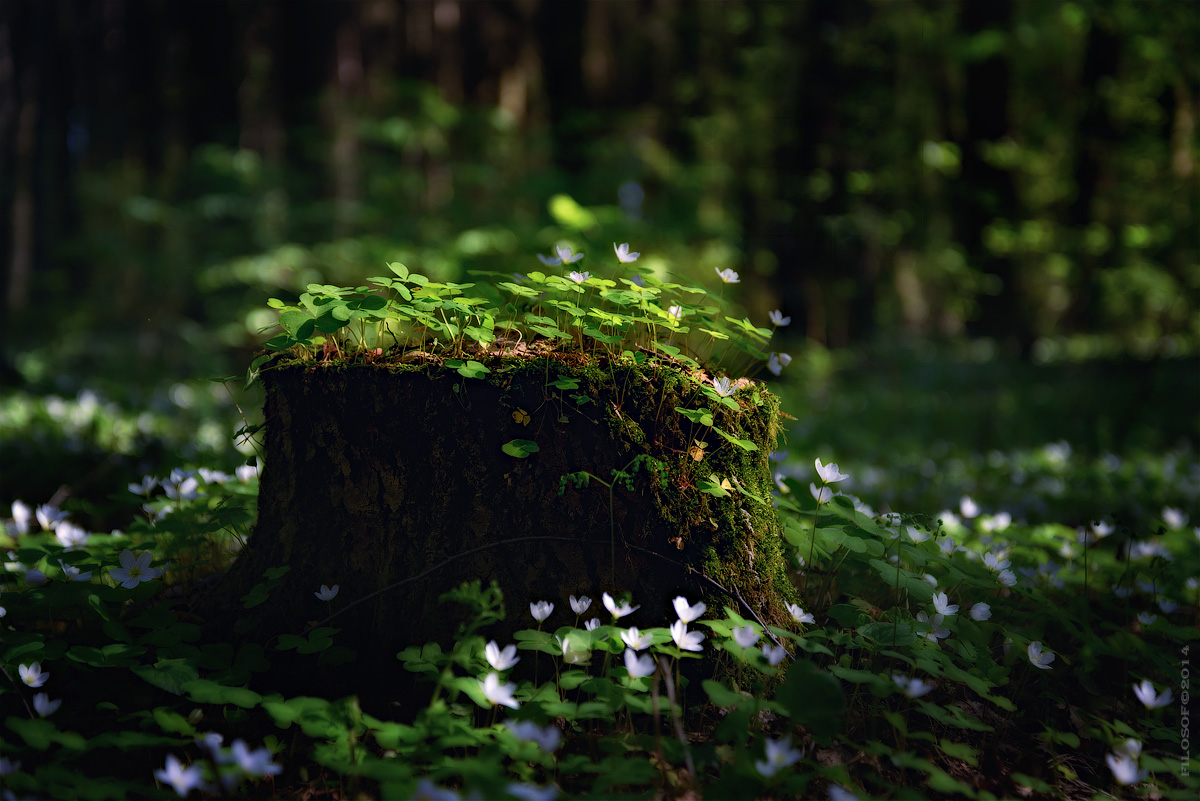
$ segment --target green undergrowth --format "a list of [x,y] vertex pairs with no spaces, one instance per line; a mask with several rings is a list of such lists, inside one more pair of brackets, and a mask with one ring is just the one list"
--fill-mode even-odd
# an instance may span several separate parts
[[[280,328],[251,370],[376,368],[452,372],[460,382],[502,382],[510,369],[535,382],[544,406],[510,411],[530,433],[504,443],[504,458],[535,458],[553,422],[585,416],[622,434],[631,460],[615,472],[564,475],[563,493],[650,479],[680,516],[712,509],[717,531],[772,516],[761,537],[787,563],[787,587],[771,591],[786,617],[761,621],[730,600],[677,598],[674,619],[647,619],[627,587],[595,587],[579,598],[568,588],[525,609],[506,608],[498,589],[470,582],[440,599],[473,611],[448,648],[432,643],[400,650],[393,669],[430,687],[430,700],[417,709],[364,710],[356,697],[288,697],[271,686],[271,669],[280,662],[357,672],[356,643],[320,621],[366,596],[329,563],[327,582],[310,588],[294,631],[244,646],[207,638],[194,611],[246,542],[254,518],[257,470],[180,472],[139,482],[111,498],[134,522],[108,534],[74,525],[84,508],[14,505],[3,533],[0,774],[13,797],[102,798],[226,797],[435,799],[1194,798],[1200,788],[1190,737],[1191,648],[1200,636],[1197,499],[1178,483],[1147,483],[1119,520],[1102,507],[1055,522],[1052,494],[1039,484],[1027,493],[1050,501],[1040,519],[1006,511],[980,491],[948,511],[933,505],[877,513],[894,497],[887,475],[845,475],[837,465],[777,455],[774,487],[743,482],[772,446],[776,399],[757,382],[735,377],[763,366],[777,375],[789,360],[768,348],[770,331],[724,311],[721,289],[679,286],[655,271],[627,272],[633,254],[616,247],[619,265],[604,279],[578,272],[495,276],[489,286],[432,283],[398,264],[367,288],[312,286],[294,302],[275,301]],[[289,565],[274,565],[236,603],[249,616],[287,580]],[[508,643],[494,641],[490,628],[513,619],[525,622]],[[706,555],[701,570],[716,581],[729,566]],[[689,682],[695,660],[712,662],[706,679]],[[913,492],[923,478],[900,474],[893,481]],[[577,255],[564,246],[552,260],[573,264]],[[516,659],[535,677],[517,678]]]
[[[1085,529],[1015,523],[989,531],[978,519],[878,516],[857,499],[831,493],[841,482],[836,466],[822,465],[805,483],[789,478],[777,500],[785,548],[800,598],[787,625],[764,627],[733,606],[700,610],[690,598],[675,607],[681,620],[645,620],[618,588],[596,588],[586,609],[582,598],[547,598],[553,609],[505,610],[497,592],[469,585],[443,599],[476,610],[449,651],[433,645],[401,651],[394,670],[415,674],[434,687],[432,702],[412,715],[365,714],[354,698],[283,697],[263,683],[276,653],[294,651],[318,664],[354,651],[333,626],[240,647],[202,640],[189,607],[244,539],[252,514],[256,476],[182,473],[134,488],[145,493],[140,520],[120,533],[84,532],[46,508],[28,520],[20,509],[6,522],[3,606],[3,781],[15,796],[98,798],[175,797],[171,779],[193,796],[298,797],[325,791],[352,798],[598,798],[705,797],[714,799],[855,796],[860,798],[1193,797],[1197,760],[1181,758],[1190,649],[1197,637],[1196,533],[1174,512],[1167,523],[1113,531],[1101,521]],[[356,599],[330,565],[328,588],[312,587],[310,619]],[[688,684],[682,663],[697,658],[723,664],[725,680]],[[488,626],[506,613],[528,621],[512,642],[489,646]],[[248,613],[268,596],[287,568],[282,565],[241,601]],[[538,663],[539,681],[508,682],[513,656]]]

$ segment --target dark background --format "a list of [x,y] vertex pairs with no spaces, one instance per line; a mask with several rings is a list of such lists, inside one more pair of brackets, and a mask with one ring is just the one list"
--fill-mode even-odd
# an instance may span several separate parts
[[[729,295],[762,323],[774,307],[790,314],[796,408],[840,422],[801,425],[797,438],[880,461],[900,424],[922,449],[943,438],[975,452],[1066,437],[1088,452],[1195,447],[1200,429],[1198,149],[1200,13],[1188,2],[969,2],[538,2],[148,2],[144,0],[10,0],[0,6],[0,272],[7,496],[32,495],[84,475],[117,452],[129,471],[226,452],[237,400],[252,419],[260,400],[201,380],[243,372],[271,319],[265,299],[294,297],[309,281],[354,285],[396,259],[442,280],[460,280],[472,269],[520,271],[564,236],[601,263],[622,240],[690,280],[715,283],[714,269],[734,268],[743,278]],[[842,423],[838,386],[867,405]],[[78,460],[66,476],[57,449],[73,442]],[[899,400],[882,410],[870,406],[893,391]],[[584,207],[549,202],[563,193]]]

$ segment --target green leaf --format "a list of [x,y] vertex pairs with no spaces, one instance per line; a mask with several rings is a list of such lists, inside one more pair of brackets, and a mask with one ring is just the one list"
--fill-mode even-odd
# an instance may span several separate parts
[[399,262],[392,262],[387,265],[400,279],[407,279],[409,276],[408,268],[403,264]]
[[736,707],[748,698],[714,680],[709,679],[702,681],[702,686],[708,696],[715,706],[722,708]]
[[165,659],[157,661],[153,666],[147,665],[139,665],[132,668],[133,673],[149,683],[174,695],[180,695],[184,694],[183,685],[190,681],[199,678],[199,672],[189,659]]
[[690,410],[679,407],[674,407],[674,410],[692,422],[701,424],[707,426],[713,426],[713,418],[711,413],[706,409],[700,409]]
[[712,426],[712,429],[728,441],[747,451],[755,451],[759,449],[752,441],[740,439],[732,435],[716,426]]
[[514,439],[502,446],[503,452],[511,456],[522,459],[526,458],[532,453],[538,452],[540,449],[536,442],[530,440],[520,439]]
[[861,626],[857,630],[859,634],[880,644],[899,647],[910,645],[916,642],[919,638],[910,625],[880,621]]
[[794,661],[786,678],[776,692],[776,700],[782,704],[793,721],[807,726],[817,739],[826,739],[833,737],[840,730],[845,714],[845,704],[840,683],[836,677],[805,660]]
[[163,731],[168,733],[192,736],[196,733],[195,728],[180,714],[164,706],[158,706],[153,711],[153,717]]
[[181,688],[192,701],[199,703],[226,704],[232,704],[245,708],[251,708],[257,705],[263,700],[261,695],[246,688],[225,686],[206,679],[198,678],[184,683]]

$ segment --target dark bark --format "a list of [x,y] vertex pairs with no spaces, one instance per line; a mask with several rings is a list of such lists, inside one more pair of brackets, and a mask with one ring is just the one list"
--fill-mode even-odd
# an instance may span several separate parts
[[[497,581],[504,593],[509,618],[487,632],[504,644],[516,629],[534,628],[529,603],[545,599],[556,605],[543,630],[576,623],[567,596],[589,595],[595,602],[588,614],[609,622],[600,594],[629,592],[641,609],[622,623],[648,628],[673,622],[672,599],[677,595],[738,607],[739,602],[688,570],[698,570],[747,600],[741,614],[779,623],[787,613],[781,603],[792,597],[774,511],[737,494],[717,499],[689,487],[698,473],[734,476],[765,498],[772,484],[766,455],[773,445],[777,423],[773,401],[718,422],[762,444],[750,454],[709,435],[711,455],[699,464],[685,456],[676,390],[625,368],[606,384],[581,375],[581,390],[594,400],[576,410],[574,400],[544,387],[568,368],[525,364],[483,379],[463,379],[452,371],[394,373],[381,367],[287,369],[266,373],[266,468],[262,480],[257,528],[220,592],[227,608],[206,613],[217,628],[237,614],[234,636],[267,644],[279,633],[300,634],[329,611],[313,594],[321,584],[341,586],[333,610],[440,565],[422,578],[392,589],[335,617],[329,624],[342,629],[334,641],[357,650],[354,670],[338,691],[370,698],[395,692],[396,652],[434,640],[449,648],[461,610],[439,603],[438,596],[468,580]],[[665,490],[645,471],[612,492],[599,483],[559,494],[562,476],[584,470],[605,480],[643,452],[667,464],[670,484]],[[238,599],[263,579],[264,570],[285,565],[290,568],[266,604],[242,612]],[[322,673],[309,664],[290,691],[312,693],[314,678],[327,688],[340,672]],[[501,447],[513,438],[534,440],[541,449],[523,460],[505,454]],[[532,416],[528,426],[513,419],[519,408]]]

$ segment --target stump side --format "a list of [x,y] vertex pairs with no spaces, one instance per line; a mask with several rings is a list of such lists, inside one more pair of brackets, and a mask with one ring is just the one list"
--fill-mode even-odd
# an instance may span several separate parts
[[[468,579],[495,580],[504,592],[508,619],[486,632],[503,644],[515,629],[534,627],[528,603],[547,599],[557,605],[544,630],[576,623],[566,597],[585,594],[597,600],[586,616],[607,619],[599,593],[628,594],[643,608],[623,622],[649,629],[675,620],[670,601],[679,593],[719,607],[738,604],[689,571],[696,570],[741,594],[766,623],[788,620],[784,603],[794,599],[775,511],[738,493],[717,499],[694,488],[708,474],[736,478],[753,494],[768,499],[773,483],[767,458],[778,431],[777,401],[764,391],[738,415],[713,406],[716,425],[758,445],[746,452],[674,412],[674,406],[698,407],[705,399],[674,371],[613,365],[575,368],[548,359],[493,366],[486,380],[461,378],[454,370],[394,370],[376,366],[293,366],[266,372],[266,451],[256,530],[225,581],[223,620],[235,619],[242,638],[266,643],[280,633],[298,634],[314,622],[369,593],[429,571],[426,575],[347,611],[328,624],[341,629],[334,641],[358,652],[352,693],[400,669],[394,655],[408,645],[452,641],[460,610],[437,597]],[[666,488],[644,471],[613,492],[597,482],[559,494],[562,476],[584,470],[607,481],[640,453],[665,465]],[[247,611],[231,604],[263,580],[264,570],[290,566],[265,603]],[[540,449],[523,460],[506,455],[501,447],[514,438],[536,441]],[[703,432],[711,452],[699,463],[688,456],[688,445]],[[339,596],[329,605],[313,597],[320,584],[340,584]],[[562,375],[578,380],[579,388],[568,392],[546,386]],[[592,399],[580,406],[572,395]]]

